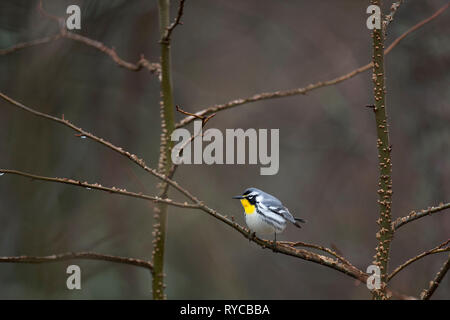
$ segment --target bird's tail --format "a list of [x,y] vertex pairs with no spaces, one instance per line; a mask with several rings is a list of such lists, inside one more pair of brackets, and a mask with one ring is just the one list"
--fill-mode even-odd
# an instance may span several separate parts
[[308,222],[307,221],[301,218],[293,218],[296,220],[294,224],[296,227],[301,228],[301,224],[298,222],[304,223]]

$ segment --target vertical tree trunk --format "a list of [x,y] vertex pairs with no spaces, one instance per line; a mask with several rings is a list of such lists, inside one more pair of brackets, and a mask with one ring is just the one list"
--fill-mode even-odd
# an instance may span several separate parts
[[[170,153],[171,153],[171,146],[170,135],[174,129],[174,109],[171,76],[171,66],[170,43],[163,39],[170,22],[170,0],[158,0],[159,7],[161,58],[161,105],[161,124],[162,128],[159,167],[159,171],[168,176],[172,165]],[[165,241],[168,218],[167,217],[167,205],[160,203],[155,208],[155,219],[153,235],[153,253],[152,251],[154,269],[152,289],[154,299],[166,299],[164,291],[165,287],[164,282],[164,263]],[[165,182],[159,185],[160,192],[159,196],[163,198],[167,197],[167,190]]]
[[[374,83],[374,108],[376,123],[379,172],[378,198],[380,216],[377,222],[380,228],[376,235],[378,242],[374,264],[380,268],[381,284],[380,290],[375,290],[373,295],[374,299],[386,299],[386,287],[388,272],[388,266],[390,246],[392,237],[391,214],[392,193],[391,162],[391,148],[389,140],[386,105],[386,95],[384,65],[384,41],[385,35],[383,25],[383,16],[381,13],[381,29],[374,28],[372,33],[373,49],[373,70],[372,79]],[[373,0],[372,4],[382,7],[382,0]]]

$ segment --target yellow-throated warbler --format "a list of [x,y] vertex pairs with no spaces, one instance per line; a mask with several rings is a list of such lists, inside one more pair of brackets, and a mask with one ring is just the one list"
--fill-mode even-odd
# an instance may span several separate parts
[[274,233],[274,245],[276,245],[276,234],[282,232],[286,227],[288,221],[294,224],[296,227],[301,228],[300,222],[305,223],[306,221],[300,218],[294,218],[287,208],[282,204],[280,200],[273,196],[256,188],[247,188],[241,196],[235,196],[234,199],[240,199],[245,211],[245,218],[247,226],[255,233],[262,234]]

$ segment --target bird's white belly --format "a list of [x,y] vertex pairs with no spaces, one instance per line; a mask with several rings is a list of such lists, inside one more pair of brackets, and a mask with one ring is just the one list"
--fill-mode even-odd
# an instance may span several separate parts
[[258,234],[267,234],[280,233],[285,229],[279,230],[275,229],[272,225],[267,223],[263,219],[258,213],[255,212],[251,214],[245,214],[245,218],[247,226],[251,229],[250,230]]

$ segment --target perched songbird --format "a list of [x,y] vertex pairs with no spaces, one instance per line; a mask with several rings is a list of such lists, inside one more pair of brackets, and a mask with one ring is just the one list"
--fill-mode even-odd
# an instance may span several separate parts
[[262,234],[274,233],[274,246],[276,246],[276,234],[282,232],[286,227],[288,221],[294,224],[296,227],[301,228],[300,222],[305,223],[306,221],[300,218],[294,218],[287,208],[275,197],[256,188],[249,188],[244,191],[243,195],[232,197],[235,199],[240,199],[245,211],[245,218],[247,226],[255,233]]

